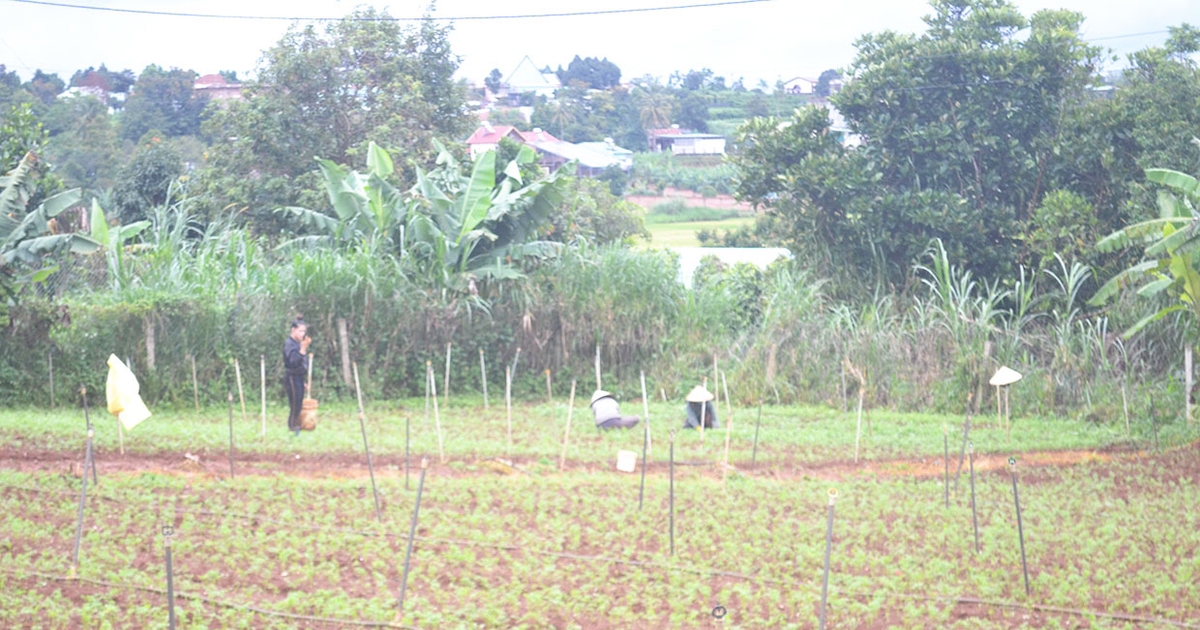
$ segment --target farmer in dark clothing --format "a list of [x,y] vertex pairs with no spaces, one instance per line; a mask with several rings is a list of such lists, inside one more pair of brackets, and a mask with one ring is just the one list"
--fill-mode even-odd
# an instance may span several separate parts
[[716,411],[712,402],[716,397],[704,387],[698,384],[685,398],[687,403],[685,411],[686,415],[684,428],[699,428],[703,422],[704,429],[718,428]]
[[290,406],[290,412],[288,418],[288,427],[297,437],[301,431],[300,414],[305,393],[305,379],[307,372],[309,358],[306,353],[312,340],[307,336],[307,328],[305,322],[300,319],[295,319],[291,324],[290,334],[285,342],[283,353],[285,372],[284,383]]

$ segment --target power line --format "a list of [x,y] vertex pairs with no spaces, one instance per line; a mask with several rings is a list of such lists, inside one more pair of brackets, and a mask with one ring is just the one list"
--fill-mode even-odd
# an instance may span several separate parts
[[550,13],[499,15],[398,17],[391,16],[369,17],[317,17],[210,14],[119,8],[77,4],[44,0],[8,0],[14,3],[115,13],[173,17],[238,20],[297,21],[330,22],[347,20],[385,22],[418,22],[430,19],[453,21],[479,21],[589,16],[654,12],[764,3],[773,0],[723,0],[715,2],[681,5]]

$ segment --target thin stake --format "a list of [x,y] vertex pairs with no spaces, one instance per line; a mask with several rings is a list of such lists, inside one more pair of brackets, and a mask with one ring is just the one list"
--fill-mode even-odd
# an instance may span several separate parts
[[512,445],[513,447],[512,428],[511,386],[512,381],[510,368],[506,367],[505,380],[506,383],[505,394],[506,416],[507,426],[508,450],[511,455]]
[[373,472],[373,464],[368,442],[367,433],[365,427],[365,416],[361,394],[361,390],[356,362],[353,362],[353,369],[358,407],[359,412],[358,415],[364,443],[364,450],[366,454],[369,472],[373,493],[376,513],[378,522],[382,522],[379,498],[375,478]]
[[948,443],[948,428],[943,424],[944,444],[944,489],[945,507],[949,509],[949,487],[948,470],[949,466]]
[[660,388],[660,393],[662,401],[662,402],[666,403],[667,399],[665,395],[665,388]]
[[410,489],[409,479],[410,461],[410,416],[405,413],[405,485],[406,491]]
[[198,413],[200,409],[198,399],[198,384],[195,357],[189,354],[189,359],[191,364],[195,409]]
[[247,421],[247,416],[243,391],[239,362],[237,358],[235,358],[235,372],[241,410],[243,418],[243,422]]
[[451,342],[447,343],[444,377],[444,388],[443,392],[444,400],[444,404],[448,405],[450,375],[451,355]]
[[834,504],[838,493],[836,489],[832,488],[827,492],[829,497],[827,531],[822,590],[819,623],[820,630],[826,629],[826,610],[831,551],[834,514]]
[[722,385],[724,392],[727,410],[726,429],[723,471],[723,487],[726,481],[729,468],[729,453],[731,437],[731,430],[733,422],[732,415],[732,411],[727,384],[724,373],[721,373]]
[[646,451],[643,455],[643,462],[647,455],[652,453],[652,444],[650,443],[649,426],[649,421],[648,400],[645,383],[644,371],[640,371],[640,378],[642,394],[644,417],[647,447]]
[[669,516],[670,554],[674,557],[675,551],[674,533],[675,529],[674,492],[674,450],[675,428],[670,430],[669,457]]
[[87,439],[85,449],[85,458],[77,517],[77,524],[72,561],[69,573],[69,578],[74,579],[79,565],[79,556],[83,526],[84,508],[86,499],[87,475],[88,468],[93,465],[92,457],[92,442],[95,431],[89,426],[87,433]]
[[602,389],[601,384],[601,369],[600,346],[599,342],[597,342],[595,356],[595,365],[596,387],[597,390]]
[[420,505],[428,462],[427,458],[423,458],[421,464],[421,474],[419,478],[418,488],[407,546],[405,562],[400,593],[398,603],[398,614],[402,614],[407,582],[409,571],[412,551],[415,539],[415,534],[418,522]]
[[265,439],[266,427],[266,400],[265,365],[265,355],[260,355],[260,372],[261,394],[261,438]]
[[124,448],[123,431],[123,425],[120,420],[118,415],[116,418],[118,430],[119,444],[119,451],[122,456],[125,454]]
[[53,365],[52,350],[47,350],[50,397],[50,405],[51,409],[55,409],[55,395],[54,378]]
[[[703,445],[704,441],[706,418],[706,412],[708,404],[707,402],[700,402],[700,425],[699,427],[701,444]],[[704,383],[705,390],[707,383],[707,379],[705,376]],[[714,405],[714,412],[716,411],[715,404]]]
[[568,446],[570,429],[573,413],[574,403],[576,388],[576,382],[573,378],[570,392],[566,425],[563,442],[562,451],[560,456],[559,471],[564,470],[565,464],[565,459]]
[[428,423],[430,414],[430,392],[432,376],[431,362],[427,361],[427,366],[425,384],[425,427]]
[[975,549],[977,555],[980,551],[977,512],[975,492],[973,461],[973,444],[968,444],[968,448],[970,488],[971,503],[974,535]]
[[848,398],[846,380],[846,369],[843,363],[841,371],[841,390],[843,417],[848,413]]
[[480,365],[481,369],[481,380],[484,402],[484,407],[486,411],[489,407],[487,388],[486,366],[483,348],[479,350]]
[[714,411],[719,411],[720,401],[720,397],[718,363],[717,355],[714,351],[713,358],[713,368],[714,398]]
[[439,463],[444,464],[445,460],[442,431],[440,425],[440,414],[437,397],[436,383],[432,371],[431,362],[427,362],[427,376],[432,388],[431,395],[433,406],[435,422],[435,427],[437,432],[439,453]]
[[1127,439],[1130,435],[1130,428],[1126,390],[1126,386],[1125,382],[1122,382],[1121,388],[1125,425],[1126,423]]
[[957,494],[957,485],[960,478],[963,464],[965,460],[967,444],[968,444],[972,418],[971,407],[973,397],[973,393],[968,393],[966,412],[966,416],[963,428],[963,435],[962,444],[960,448],[960,457],[956,471],[955,484],[955,491]]
[[546,380],[547,398],[547,405],[553,405],[552,387],[550,370],[547,368],[544,372]]
[[173,576],[172,559],[172,547],[171,543],[173,535],[173,527],[169,526],[164,526],[162,530],[164,541],[164,545],[166,564],[167,590],[169,625],[169,630],[175,630],[176,626],[176,620],[174,604]]
[[751,465],[752,469],[755,468],[756,462],[757,445],[761,423],[763,401],[761,397],[758,409],[757,418],[752,451],[752,461]]
[[227,395],[228,400],[229,434],[229,455],[230,479],[234,479],[234,444],[233,421],[233,397],[231,391]]
[[515,354],[513,362],[511,366],[511,378],[515,378],[516,370],[521,352],[521,348],[518,347]]
[[[86,387],[81,387],[81,392],[85,414],[85,418],[86,428],[89,433],[92,431],[92,425],[90,421],[90,415]],[[96,465],[94,456],[90,457],[85,457],[85,465],[90,458],[90,470],[93,477],[94,484],[98,486],[98,479],[96,471]],[[86,465],[83,471],[85,478],[89,467]]]
[[1008,461],[1011,474],[1012,480],[1018,527],[1024,583],[1026,595],[1030,596],[1030,589],[1023,533],[1023,526],[1018,491],[1016,471],[1016,458],[1010,457]]
[[1151,421],[1156,454],[1157,453],[1161,452],[1159,444],[1158,428],[1157,423],[1157,406],[1152,401],[1151,408]]
[[854,460],[856,464],[859,459],[859,454],[862,418],[863,392],[860,388],[859,394],[857,422],[856,425],[855,454]]
[[1007,385],[1003,390],[1004,394],[1005,416],[1006,442],[1011,442],[1010,422],[1011,410],[1009,395],[1010,389]]
[[642,457],[641,476],[639,494],[639,512],[642,510],[643,504],[645,480],[645,476],[647,465],[647,456],[649,433],[648,424],[644,424],[643,450]]

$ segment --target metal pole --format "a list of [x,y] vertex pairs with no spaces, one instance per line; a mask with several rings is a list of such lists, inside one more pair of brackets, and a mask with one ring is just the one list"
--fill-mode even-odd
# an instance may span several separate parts
[[419,479],[418,488],[410,530],[400,593],[398,603],[398,612],[402,614],[407,582],[412,552],[419,515],[419,511],[428,460],[422,457],[421,468],[421,475]]
[[[91,452],[91,444],[92,426],[90,420],[89,406],[87,399],[87,392],[86,387],[81,387],[81,392],[85,414],[85,420],[86,426],[89,436],[89,444],[88,451]],[[85,459],[90,460],[90,466],[86,460],[83,472],[85,478],[90,468],[94,484],[98,486],[98,477],[97,477],[95,460],[94,456],[90,455]]]
[[77,570],[79,563],[79,556],[83,526],[84,506],[85,506],[87,483],[87,470],[92,464],[92,442],[94,430],[89,426],[86,446],[84,468],[82,478],[82,483],[77,516],[77,524],[72,561],[68,577],[73,580],[76,576]]
[[434,413],[435,427],[437,432],[439,453],[439,463],[444,464],[445,460],[443,441],[443,437],[440,425],[440,412],[437,397],[436,382],[432,371],[431,362],[427,362],[427,372],[429,381],[432,388],[431,395]]
[[944,442],[944,487],[945,507],[949,509],[949,489],[948,468],[949,464],[948,455],[948,428],[943,424]]
[[174,605],[173,574],[172,559],[172,548],[171,543],[174,531],[172,526],[164,526],[162,529],[162,534],[164,538],[164,544],[166,564],[167,587],[167,591],[169,622],[169,630],[175,630],[176,626],[176,619]]
[[356,362],[352,363],[356,392],[359,413],[358,413],[364,444],[364,450],[366,454],[370,478],[372,485],[375,507],[378,522],[382,522],[379,499],[378,494],[377,487],[373,472],[373,464],[369,448],[367,433],[365,427],[365,417],[361,395],[361,390]]
[[234,444],[233,421],[233,397],[230,391],[227,395],[228,399],[229,435],[229,455],[230,477],[232,480],[234,477]]
[[1017,518],[1021,556],[1025,590],[1027,597],[1030,593],[1030,589],[1025,548],[1023,536],[1023,525],[1019,500],[1016,470],[1016,458],[1010,457],[1008,461],[1011,474]]
[[752,458],[751,469],[755,468],[758,438],[761,425],[762,408],[763,402],[760,397],[760,402],[758,407],[758,411],[752,451]]
[[973,525],[975,548],[977,555],[980,551],[977,514],[975,494],[974,474],[973,463],[973,444],[968,444],[968,453],[970,473],[970,484],[971,502]]
[[647,465],[647,454],[649,431],[648,424],[644,423],[644,432],[641,475],[639,494],[639,513],[642,509],[644,496],[645,476]]
[[[670,468],[671,472],[670,474],[671,482],[670,491],[667,492],[671,505],[671,556],[674,556],[674,431],[672,427],[671,434],[671,442],[670,455],[671,461]],[[80,506],[79,510],[83,510],[82,506]]]
[[489,408],[487,388],[486,367],[484,353],[482,347],[479,352],[481,371],[481,379],[485,411]]
[[406,491],[410,489],[409,479],[410,463],[410,417],[407,413],[405,417],[405,485]]
[[838,494],[836,488],[830,488],[828,492],[829,499],[826,544],[821,601],[819,621],[819,629],[824,630],[826,627],[826,610],[831,551],[834,514],[834,504]]
[[960,450],[960,457],[956,471],[955,484],[955,490],[957,494],[957,484],[961,475],[962,466],[965,459],[966,449],[969,439],[969,433],[971,426],[971,420],[972,418],[970,410],[972,395],[969,394],[967,406],[968,408],[963,430],[963,438]]
[[644,371],[640,372],[640,378],[642,394],[644,417],[647,447],[642,460],[645,461],[645,457],[652,452],[652,445],[649,433],[649,422],[648,399],[646,391]]
[[506,367],[505,374],[506,387],[505,390],[505,399],[507,430],[507,441],[508,453],[511,454],[513,445],[512,432],[512,417],[511,394],[512,373],[511,368]]

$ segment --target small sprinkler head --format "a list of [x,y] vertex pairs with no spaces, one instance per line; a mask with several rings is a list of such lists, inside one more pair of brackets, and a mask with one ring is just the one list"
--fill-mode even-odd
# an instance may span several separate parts
[[1016,470],[1017,461],[1015,457],[1010,457],[1008,460],[1008,464],[1010,471],[1015,474]]
[[423,456],[421,463],[421,467],[423,470],[427,468],[428,464],[428,458],[424,457]]
[[838,490],[835,488],[829,488],[827,493],[829,500],[829,504],[832,506],[838,496]]

